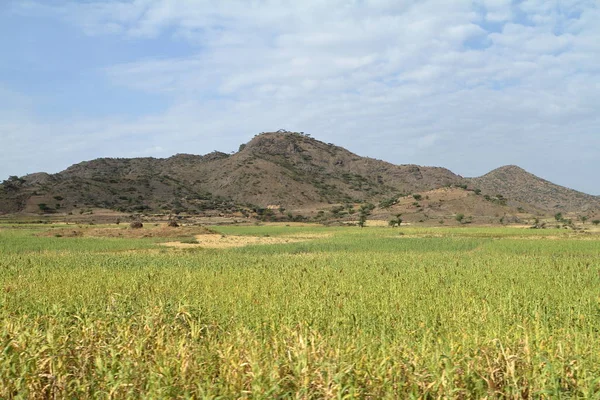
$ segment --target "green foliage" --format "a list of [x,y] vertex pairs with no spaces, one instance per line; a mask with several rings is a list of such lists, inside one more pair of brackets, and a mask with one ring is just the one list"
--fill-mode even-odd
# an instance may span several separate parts
[[460,213],[456,215],[455,218],[457,222],[461,223],[463,222],[465,217],[464,214]]
[[370,212],[371,211],[375,209],[375,205],[371,203],[366,203],[361,205],[360,210],[366,210]]
[[418,194],[413,194],[412,196],[416,201],[420,201],[422,199],[422,195]]
[[600,225],[600,220],[596,220],[598,219],[594,220],[593,219],[592,223],[597,226],[598,225]]
[[358,226],[362,228],[366,226],[366,223],[368,214],[362,213],[360,213],[359,216],[358,222]]
[[563,214],[561,212],[557,212],[554,216],[555,220],[559,222],[563,221]]
[[359,210],[359,215],[358,226],[362,228],[366,225],[367,218],[375,207],[372,203],[368,203],[361,205],[361,206]]
[[51,208],[45,203],[39,203],[38,206],[39,210],[46,213],[47,212],[51,212]]
[[330,210],[331,214],[335,217],[339,217],[341,213],[345,210],[345,207],[343,206],[335,206]]
[[396,214],[395,218],[391,219],[388,223],[389,226],[393,227],[397,226],[401,226],[401,225],[403,221],[401,217],[403,215],[400,213],[401,214]]
[[379,207],[383,209],[388,208],[398,203],[398,196],[396,196],[380,201],[379,206]]
[[497,195],[492,197],[492,196],[486,194],[485,196],[484,194],[484,199],[487,201],[489,201],[499,205],[506,205],[507,203],[507,199],[502,196],[504,195],[498,194]]
[[19,189],[25,181],[23,178],[19,178],[18,176],[9,176],[9,178],[3,181],[2,180],[2,185],[5,191],[14,191]]

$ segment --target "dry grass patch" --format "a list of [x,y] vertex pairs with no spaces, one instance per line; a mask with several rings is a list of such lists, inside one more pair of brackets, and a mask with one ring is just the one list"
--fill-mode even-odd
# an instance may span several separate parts
[[210,248],[227,248],[242,247],[250,245],[266,245],[301,242],[323,237],[330,236],[323,234],[298,234],[281,237],[257,236],[232,236],[208,234],[195,235],[195,241],[198,243],[174,242],[161,243],[165,246],[180,248],[193,248],[197,247]]
[[52,229],[38,234],[38,236],[53,237],[93,237],[116,238],[122,237],[125,238],[173,238],[200,235],[212,236],[217,234],[217,233],[205,227],[199,226],[171,227],[162,224],[158,226],[145,227],[138,229],[131,229],[127,227],[103,228],[86,227],[68,228]]

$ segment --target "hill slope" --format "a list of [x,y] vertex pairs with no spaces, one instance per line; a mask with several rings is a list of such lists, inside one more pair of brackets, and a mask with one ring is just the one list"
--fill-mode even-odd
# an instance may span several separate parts
[[483,193],[491,195],[501,194],[511,202],[518,202],[530,204],[545,210],[570,211],[587,211],[600,208],[600,197],[587,194],[554,184],[536,176],[515,165],[508,165],[496,169],[480,177],[467,179],[472,186],[481,189]]
[[344,202],[376,201],[391,195],[432,189],[463,182],[463,178],[444,168],[409,165],[394,165],[386,162],[358,156],[340,147],[324,143],[297,133],[277,133],[259,134],[234,155],[216,152],[203,156],[181,154],[165,159],[146,158],[126,159],[103,158],[77,164],[57,174],[36,174],[25,176],[0,192],[0,211],[6,212],[52,210],[70,210],[83,207],[99,207],[119,210],[125,212],[171,210],[202,211],[209,209],[228,211],[239,209],[241,205],[300,207],[311,205]]
[[490,195],[502,194],[514,208],[529,204],[533,209],[574,211],[600,209],[600,198],[557,186],[513,166],[503,167],[479,178],[465,179],[444,168],[412,165],[394,165],[383,161],[359,156],[343,148],[322,142],[299,133],[285,132],[273,132],[257,135],[234,154],[215,152],[203,156],[186,154],[179,154],[166,159],[146,158],[123,159],[103,158],[76,164],[57,174],[36,173],[19,178],[13,176],[0,185],[0,213],[76,212],[86,208],[97,207],[131,213],[147,211],[159,212],[186,211],[193,213],[213,210],[232,212],[250,208],[271,206],[298,209],[325,207],[334,203],[359,203],[364,201],[377,202],[404,194],[428,191],[451,186],[478,188]]

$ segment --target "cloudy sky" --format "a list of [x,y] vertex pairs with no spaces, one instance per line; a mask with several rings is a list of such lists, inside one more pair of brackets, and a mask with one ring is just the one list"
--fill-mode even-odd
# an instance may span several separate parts
[[39,171],[58,172],[73,163],[100,157],[165,157],[178,153],[202,154],[215,150],[230,152],[259,132],[281,129],[303,131],[323,141],[335,143],[354,152],[396,163],[444,166],[463,176],[477,176],[502,165],[515,164],[554,182],[593,194],[600,194],[600,4],[595,0],[301,0],[0,0],[0,178]]

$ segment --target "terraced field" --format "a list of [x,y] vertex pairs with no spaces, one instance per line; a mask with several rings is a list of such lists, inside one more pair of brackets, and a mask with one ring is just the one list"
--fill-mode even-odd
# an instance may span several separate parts
[[[0,398],[497,398],[591,398],[600,396],[600,235],[568,231],[497,228],[345,228],[261,226],[212,228],[224,242],[243,243],[238,246],[207,246],[188,231],[180,237],[154,235],[111,235],[107,237],[54,234],[44,225],[2,225],[0,235]],[[163,242],[180,242],[191,246],[165,247]]]

